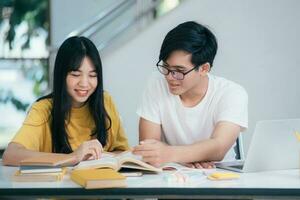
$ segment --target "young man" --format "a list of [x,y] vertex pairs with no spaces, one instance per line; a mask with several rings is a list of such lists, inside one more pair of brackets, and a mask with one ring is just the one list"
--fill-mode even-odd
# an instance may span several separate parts
[[235,83],[220,77],[214,76],[209,73],[213,65],[213,61],[217,51],[217,42],[215,37],[211,31],[202,25],[195,22],[186,22],[177,26],[166,35],[161,48],[159,58],[157,65],[158,70],[161,74],[153,76],[148,85],[144,93],[141,104],[136,113],[140,116],[139,127],[139,136],[140,144],[134,148],[134,153],[143,156],[143,159],[153,165],[158,166],[167,162],[175,162],[186,163],[192,167],[201,168],[209,168],[214,165],[211,161],[230,160],[234,160],[235,156],[233,147],[241,131],[248,127],[248,97],[246,92],[242,87]]

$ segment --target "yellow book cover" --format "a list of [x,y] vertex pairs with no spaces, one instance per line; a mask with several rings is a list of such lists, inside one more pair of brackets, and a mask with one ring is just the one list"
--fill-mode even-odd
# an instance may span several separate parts
[[63,178],[67,171],[67,168],[63,168],[61,172],[42,173],[28,173],[24,174],[19,170],[17,170],[15,174],[12,177],[12,181],[19,182],[50,182],[59,181],[63,180]]
[[162,170],[161,168],[157,168],[143,161],[141,156],[133,155],[130,151],[126,151],[124,152],[119,154],[103,153],[101,158],[96,160],[92,160],[82,161],[77,165],[73,168],[76,169],[89,169],[106,168],[110,168],[116,170],[114,171],[118,171],[122,168],[125,168],[136,169],[154,172],[161,172]]
[[103,168],[101,169],[91,169],[73,170],[71,173],[71,178],[73,181],[87,189],[104,188],[127,187],[126,181],[126,177],[112,169],[107,168]]

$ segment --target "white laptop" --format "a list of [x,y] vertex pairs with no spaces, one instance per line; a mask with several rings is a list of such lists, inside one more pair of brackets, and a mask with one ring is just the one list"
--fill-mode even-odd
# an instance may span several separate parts
[[216,163],[216,166],[219,168],[228,169],[233,171],[242,172],[254,172],[270,170],[274,170],[295,169],[299,168],[300,164],[300,142],[297,138],[297,133],[300,134],[300,119],[286,119],[282,120],[275,120],[261,121],[257,123],[249,148],[245,161],[226,162]]

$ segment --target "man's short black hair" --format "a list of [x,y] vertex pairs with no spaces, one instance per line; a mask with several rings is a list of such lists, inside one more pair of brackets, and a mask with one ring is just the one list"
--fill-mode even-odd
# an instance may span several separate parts
[[192,54],[191,62],[196,66],[199,66],[207,62],[209,63],[212,68],[214,58],[216,54],[218,46],[216,38],[212,32],[206,27],[200,24],[193,21],[188,21],[180,24],[170,31],[168,33],[164,39],[160,51],[159,60],[166,61],[171,54],[173,52],[177,50],[182,50]]

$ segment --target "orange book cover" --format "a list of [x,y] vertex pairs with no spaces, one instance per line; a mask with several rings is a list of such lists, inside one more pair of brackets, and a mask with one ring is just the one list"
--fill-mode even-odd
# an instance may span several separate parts
[[20,165],[23,166],[63,166],[69,166],[75,164],[75,157],[68,154],[48,154],[50,155],[45,155],[32,157],[24,159],[25,160],[20,161]]

